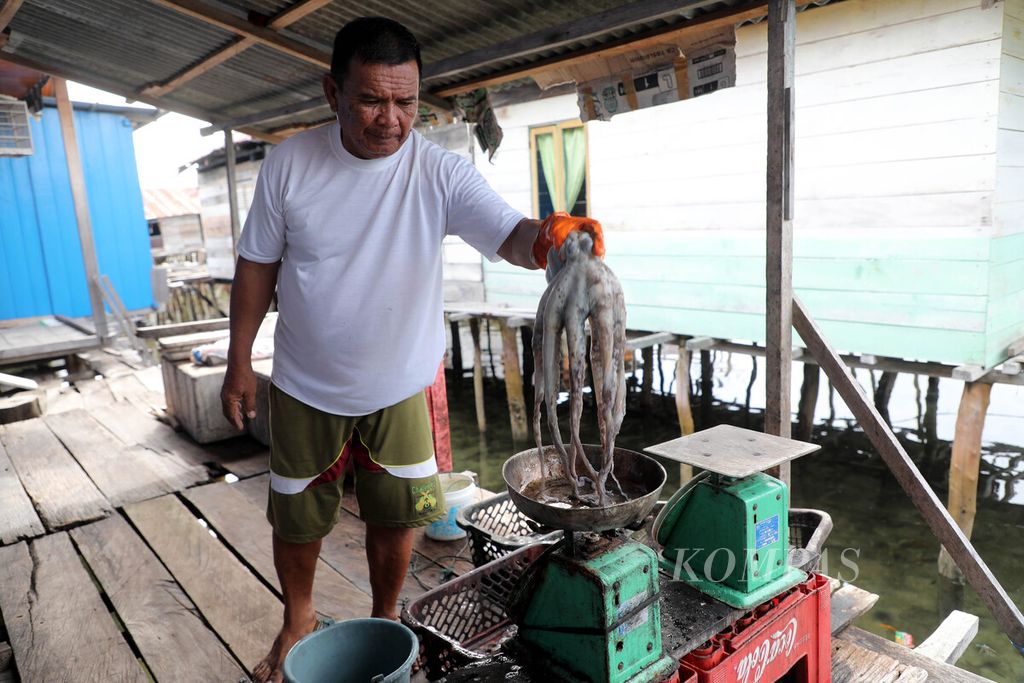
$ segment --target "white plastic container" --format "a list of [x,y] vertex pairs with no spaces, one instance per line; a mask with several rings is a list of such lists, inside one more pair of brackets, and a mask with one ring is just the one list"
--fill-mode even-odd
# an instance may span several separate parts
[[447,508],[447,516],[428,525],[425,532],[427,537],[435,540],[444,541],[458,540],[466,537],[466,531],[459,527],[456,522],[456,517],[460,508],[477,500],[477,489],[473,477],[468,474],[442,473],[439,476]]

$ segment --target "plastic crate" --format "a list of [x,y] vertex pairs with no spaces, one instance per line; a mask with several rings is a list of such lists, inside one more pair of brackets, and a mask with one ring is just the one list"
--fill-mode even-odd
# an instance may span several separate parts
[[506,611],[506,603],[528,568],[551,544],[535,543],[509,553],[495,561],[435,588],[409,603],[402,613],[402,621],[418,635],[421,646],[419,664],[430,680],[435,680],[459,667],[485,658],[496,651],[515,629],[510,629],[511,621]]
[[771,683],[784,680],[793,683],[830,683],[831,674],[830,594],[828,577],[813,573],[809,579],[789,591],[758,606],[704,644],[684,656],[680,663],[680,671],[696,674],[696,683]]
[[513,503],[508,493],[504,492],[484,501],[465,506],[459,510],[456,520],[457,525],[466,530],[469,538],[472,561],[476,567],[481,567],[522,547],[543,540],[553,541],[560,537],[561,532],[542,527],[525,516]]

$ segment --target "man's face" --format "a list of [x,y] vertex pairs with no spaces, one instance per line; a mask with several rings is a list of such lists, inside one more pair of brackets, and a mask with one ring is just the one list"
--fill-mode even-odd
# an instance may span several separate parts
[[340,89],[329,74],[323,77],[324,92],[340,123],[343,145],[354,156],[365,159],[383,158],[397,152],[410,133],[417,111],[419,76],[416,61],[395,65],[363,63],[355,57],[350,63],[347,75]]

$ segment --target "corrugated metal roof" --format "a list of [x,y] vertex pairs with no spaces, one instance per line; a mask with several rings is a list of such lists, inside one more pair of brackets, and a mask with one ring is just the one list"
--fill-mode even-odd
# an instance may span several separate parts
[[165,189],[146,189],[142,190],[145,215],[147,220],[196,214],[200,214],[200,205],[197,188],[167,188]]
[[[319,97],[323,65],[268,44],[254,45],[165,94],[156,97],[143,92],[148,85],[162,84],[238,40],[241,35],[259,33],[266,20],[307,0],[25,0],[11,22],[11,36],[0,57],[217,123],[263,113]],[[675,29],[712,12],[729,14],[757,6],[748,0],[647,0],[640,2],[596,0],[541,3],[534,0],[452,0],[427,5],[418,0],[334,0],[288,26],[268,35],[274,40],[291,39],[300,50],[328,57],[336,30],[356,16],[385,15],[403,22],[422,42],[427,88],[448,91],[479,78],[517,78],[516,70],[665,30]],[[243,130],[257,134],[324,119],[324,111],[304,111],[253,124]],[[524,52],[494,50],[526,36],[541,37],[541,43]],[[566,40],[557,31],[569,24],[579,28],[586,19],[586,30],[572,32]],[[622,12],[630,12],[628,21],[609,19]],[[475,58],[463,64],[460,57],[469,54]],[[639,6],[646,14],[634,14]]]

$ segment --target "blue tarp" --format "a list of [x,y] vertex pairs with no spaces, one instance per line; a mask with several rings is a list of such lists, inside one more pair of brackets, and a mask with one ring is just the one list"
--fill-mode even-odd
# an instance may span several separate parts
[[[88,316],[91,312],[58,112],[47,106],[31,124],[34,154],[26,157],[0,157],[0,320],[48,315]],[[94,239],[100,273],[108,276],[129,311],[153,306],[150,273],[152,266],[147,228],[135,161],[131,122],[116,113],[75,110],[74,117],[83,166]]]

